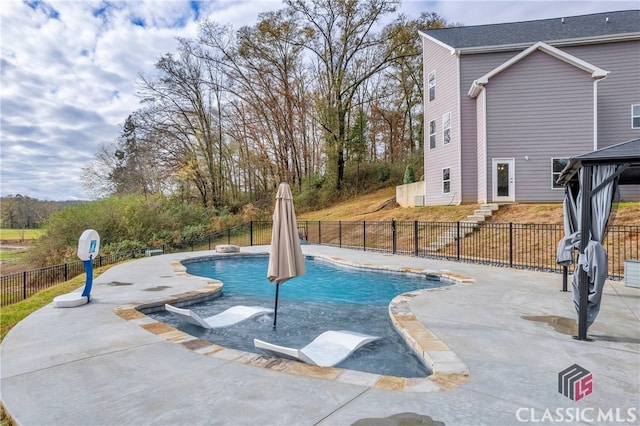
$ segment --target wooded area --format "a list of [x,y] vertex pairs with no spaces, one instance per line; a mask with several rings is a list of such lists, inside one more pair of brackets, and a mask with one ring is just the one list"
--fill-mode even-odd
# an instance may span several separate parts
[[273,192],[279,182],[290,182],[294,193],[322,188],[335,194],[358,188],[360,176],[375,166],[394,164],[404,167],[410,164],[421,173],[423,143],[421,42],[417,30],[444,26],[445,22],[435,13],[423,12],[418,18],[397,15],[398,0],[285,0],[283,9],[260,15],[256,24],[234,31],[232,27],[212,21],[202,21],[197,39],[180,39],[178,52],[165,53],[156,64],[157,76],[139,76],[140,107],[126,119],[121,136],[112,143],[101,147],[94,162],[85,168],[84,182],[99,196],[130,193],[165,193],[217,209],[256,201]]
[[0,223],[3,228],[18,229],[33,229],[40,228],[51,214],[56,211],[74,203],[71,201],[58,202],[50,201],[43,201],[19,194],[14,196],[4,197],[0,198]]

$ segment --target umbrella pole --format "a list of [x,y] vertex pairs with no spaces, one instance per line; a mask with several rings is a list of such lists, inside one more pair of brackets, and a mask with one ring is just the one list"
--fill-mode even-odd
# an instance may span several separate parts
[[273,329],[277,328],[276,327],[277,316],[278,298],[279,287],[279,283],[276,283],[275,305],[274,310],[274,316]]

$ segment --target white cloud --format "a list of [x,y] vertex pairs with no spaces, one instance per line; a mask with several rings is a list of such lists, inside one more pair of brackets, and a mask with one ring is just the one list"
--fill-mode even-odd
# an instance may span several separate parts
[[[102,1],[38,1],[3,0],[0,4],[1,86],[0,102],[1,176],[0,195],[19,194],[42,199],[57,200],[89,198],[80,180],[82,167],[92,160],[100,144],[113,141],[121,132],[120,124],[138,107],[136,80],[139,74],[152,75],[157,58],[168,52],[175,52],[178,37],[196,37],[199,19],[209,18],[223,24],[230,23],[235,28],[255,24],[259,13],[281,9],[285,6],[278,0],[223,0],[192,2],[186,0]],[[637,2],[603,1],[427,1],[407,0],[401,11],[410,16],[426,11],[435,11],[448,21],[470,25],[573,15],[610,10],[637,8]]]
[[521,21],[580,15],[610,11],[639,9],[638,1],[620,0],[593,1],[577,0],[443,0],[437,1],[415,0],[405,0],[402,6],[402,12],[409,16],[418,14],[423,11],[436,12],[449,23],[459,23],[465,25],[479,25]]

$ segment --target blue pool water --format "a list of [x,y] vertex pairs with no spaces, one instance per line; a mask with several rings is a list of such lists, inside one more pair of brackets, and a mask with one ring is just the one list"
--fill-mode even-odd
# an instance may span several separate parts
[[[388,304],[396,295],[417,289],[438,287],[443,285],[437,277],[426,277],[422,275],[367,271],[341,266],[318,259],[307,258],[305,263],[307,272],[304,276],[294,278],[280,285],[277,327],[274,331],[272,315],[257,317],[227,328],[207,330],[186,323],[164,311],[151,314],[158,320],[169,324],[199,338],[230,348],[256,353],[262,352],[253,346],[253,337],[281,345],[293,347],[303,347],[323,331],[345,329],[382,337],[377,341],[364,346],[336,367],[402,377],[424,377],[431,373],[407,346],[392,326],[388,313]],[[268,256],[244,256],[229,258],[208,258],[184,262],[189,274],[219,279],[224,284],[222,297],[189,307],[204,317],[213,315],[235,305],[258,305],[273,308],[275,296],[275,285],[266,280]]]

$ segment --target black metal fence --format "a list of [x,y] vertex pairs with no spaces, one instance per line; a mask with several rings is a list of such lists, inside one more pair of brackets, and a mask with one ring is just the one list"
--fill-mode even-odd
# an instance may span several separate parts
[[[429,258],[558,272],[562,272],[563,268],[556,264],[557,245],[564,234],[562,225],[502,223],[492,223],[396,221],[335,221],[302,221],[297,223],[301,238],[309,243]],[[233,244],[241,246],[270,245],[272,223],[268,221],[253,221],[205,237],[156,248],[98,256],[94,261],[94,265],[101,266],[140,256],[183,251],[210,250],[219,244]],[[83,263],[79,261],[0,277],[0,306],[20,301],[39,291],[83,273]],[[640,226],[609,226],[604,244],[609,258],[609,278],[620,279],[624,273],[624,261],[628,259],[640,259]]]
[[[299,222],[298,226],[303,239],[311,243],[438,259],[558,272],[564,270],[556,262],[557,245],[564,234],[563,225],[505,223],[433,222],[408,221],[374,222],[340,222]],[[618,279],[623,277],[625,259],[640,259],[640,226],[616,226],[609,227],[603,244],[609,255],[609,278]]]

